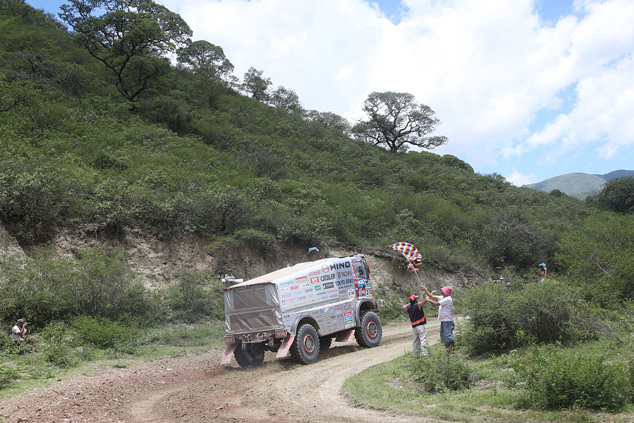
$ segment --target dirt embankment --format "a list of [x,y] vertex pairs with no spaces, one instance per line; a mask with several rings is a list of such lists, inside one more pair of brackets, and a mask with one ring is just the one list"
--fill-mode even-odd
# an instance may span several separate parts
[[[410,422],[413,416],[395,415],[373,410],[352,407],[340,392],[345,379],[373,365],[396,358],[411,349],[411,328],[404,323],[385,326],[381,346],[369,349],[358,347],[356,343],[334,343],[331,349],[323,353],[315,364],[306,366],[297,364],[289,359],[276,360],[273,353],[267,353],[264,366],[254,369],[241,369],[234,361],[228,366],[219,365],[222,350],[212,348],[208,354],[166,358],[131,365],[126,368],[110,368],[56,383],[13,398],[0,401],[0,423],[42,422],[46,423],[113,422],[118,423],[227,422],[312,422],[316,423],[367,422]],[[438,322],[428,323],[428,333],[430,344],[438,343]]]

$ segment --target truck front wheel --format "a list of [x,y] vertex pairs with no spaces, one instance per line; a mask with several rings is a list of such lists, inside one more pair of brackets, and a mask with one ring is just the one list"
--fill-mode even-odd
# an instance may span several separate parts
[[259,366],[264,362],[265,345],[264,341],[257,343],[247,343],[243,349],[242,345],[238,345],[234,351],[234,356],[236,360],[240,367],[252,367]]
[[355,337],[359,345],[363,347],[374,347],[379,345],[382,337],[382,326],[379,318],[377,314],[371,311],[363,311],[360,315],[361,326],[355,330]]
[[310,324],[302,324],[297,331],[297,335],[291,347],[291,355],[294,360],[302,364],[311,364],[315,362],[319,356],[320,348],[319,336],[315,328]]

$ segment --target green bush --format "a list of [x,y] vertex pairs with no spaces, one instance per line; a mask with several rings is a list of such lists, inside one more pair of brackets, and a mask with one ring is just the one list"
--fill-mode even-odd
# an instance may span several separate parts
[[615,412],[620,411],[634,399],[634,361],[630,360],[629,363],[617,362],[607,362],[605,358],[600,356],[587,356],[575,351],[561,350],[552,345],[543,347],[535,346],[529,355],[514,363],[515,376],[521,384],[515,386],[523,386],[527,393],[520,401],[520,406],[526,408],[560,409],[577,408]]
[[177,276],[177,282],[167,290],[166,294],[168,298],[167,301],[172,311],[174,320],[190,323],[200,320],[202,318],[220,319],[224,318],[224,296],[222,291],[223,287],[218,286],[218,278],[207,271],[197,271],[185,271],[181,274]]
[[0,334],[0,358],[5,359],[19,353],[20,350],[18,345],[14,342],[11,335]]
[[161,312],[156,297],[147,292],[141,283],[135,279],[125,263],[123,250],[107,251],[89,248],[78,251],[78,259],[50,255],[45,252],[23,263],[17,261],[1,260],[5,278],[0,285],[0,320],[9,321],[17,315],[35,323],[36,327],[43,327],[49,322],[65,320],[84,314],[118,320],[127,315],[135,315],[138,320],[157,321]]
[[477,378],[476,373],[472,371],[464,358],[458,354],[449,354],[444,348],[440,349],[431,348],[429,355],[412,354],[411,365],[413,381],[425,391],[431,393],[437,393],[455,391],[470,388],[475,382]]
[[547,280],[543,284],[529,283],[517,289],[508,289],[501,284],[485,283],[465,292],[463,305],[469,318],[463,335],[467,347],[471,354],[497,353],[535,343],[573,342],[596,338],[600,329],[600,321],[590,305],[580,299],[578,289],[553,280]]
[[99,348],[111,348],[128,351],[134,346],[135,328],[122,324],[124,323],[109,321],[108,319],[85,316],[75,318],[70,325],[77,333],[81,341],[91,344]]

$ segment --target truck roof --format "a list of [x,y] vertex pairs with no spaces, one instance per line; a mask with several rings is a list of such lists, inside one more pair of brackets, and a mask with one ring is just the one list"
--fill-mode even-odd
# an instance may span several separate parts
[[231,289],[236,287],[240,287],[268,282],[273,283],[280,279],[299,272],[303,272],[310,268],[320,266],[323,264],[329,263],[335,260],[339,260],[356,257],[362,257],[364,256],[359,254],[352,257],[326,258],[314,261],[300,263],[265,274],[260,276],[229,287],[226,289]]

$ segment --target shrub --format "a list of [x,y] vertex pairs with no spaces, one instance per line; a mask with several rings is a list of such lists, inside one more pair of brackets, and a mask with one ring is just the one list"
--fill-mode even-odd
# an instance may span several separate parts
[[84,316],[73,319],[71,326],[77,333],[80,339],[99,348],[112,348],[120,350],[129,350],[134,343],[135,329],[127,326],[119,322],[114,322],[107,319]]
[[4,359],[19,353],[20,350],[18,345],[15,343],[10,335],[8,336],[5,334],[0,334],[0,358]]
[[595,338],[599,332],[599,320],[589,305],[580,299],[578,290],[565,284],[552,280],[547,280],[543,285],[527,284],[518,289],[509,290],[500,284],[484,283],[466,292],[464,298],[465,313],[469,316],[464,335],[467,347],[473,355],[500,352],[534,343],[573,342]]
[[430,349],[430,354],[426,356],[417,354],[414,354],[411,360],[412,373],[415,383],[428,393],[437,393],[455,391],[472,387],[476,380],[476,374],[469,367],[465,359],[457,354],[449,354],[443,349],[439,350]]
[[172,310],[175,319],[184,321],[190,323],[198,320],[202,317],[208,317],[214,319],[222,319],[224,316],[224,297],[221,291],[215,287],[211,281],[218,280],[209,273],[211,272],[201,271],[187,271],[176,277],[179,280],[171,287],[167,290],[168,302]]
[[558,350],[555,346],[535,347],[522,362],[516,361],[513,366],[518,380],[524,384],[527,394],[523,399],[521,406],[554,409],[581,408],[614,412],[622,410],[626,404],[631,403],[634,398],[634,360],[628,363],[614,362],[606,362],[605,358],[600,356],[585,356],[575,351]]

